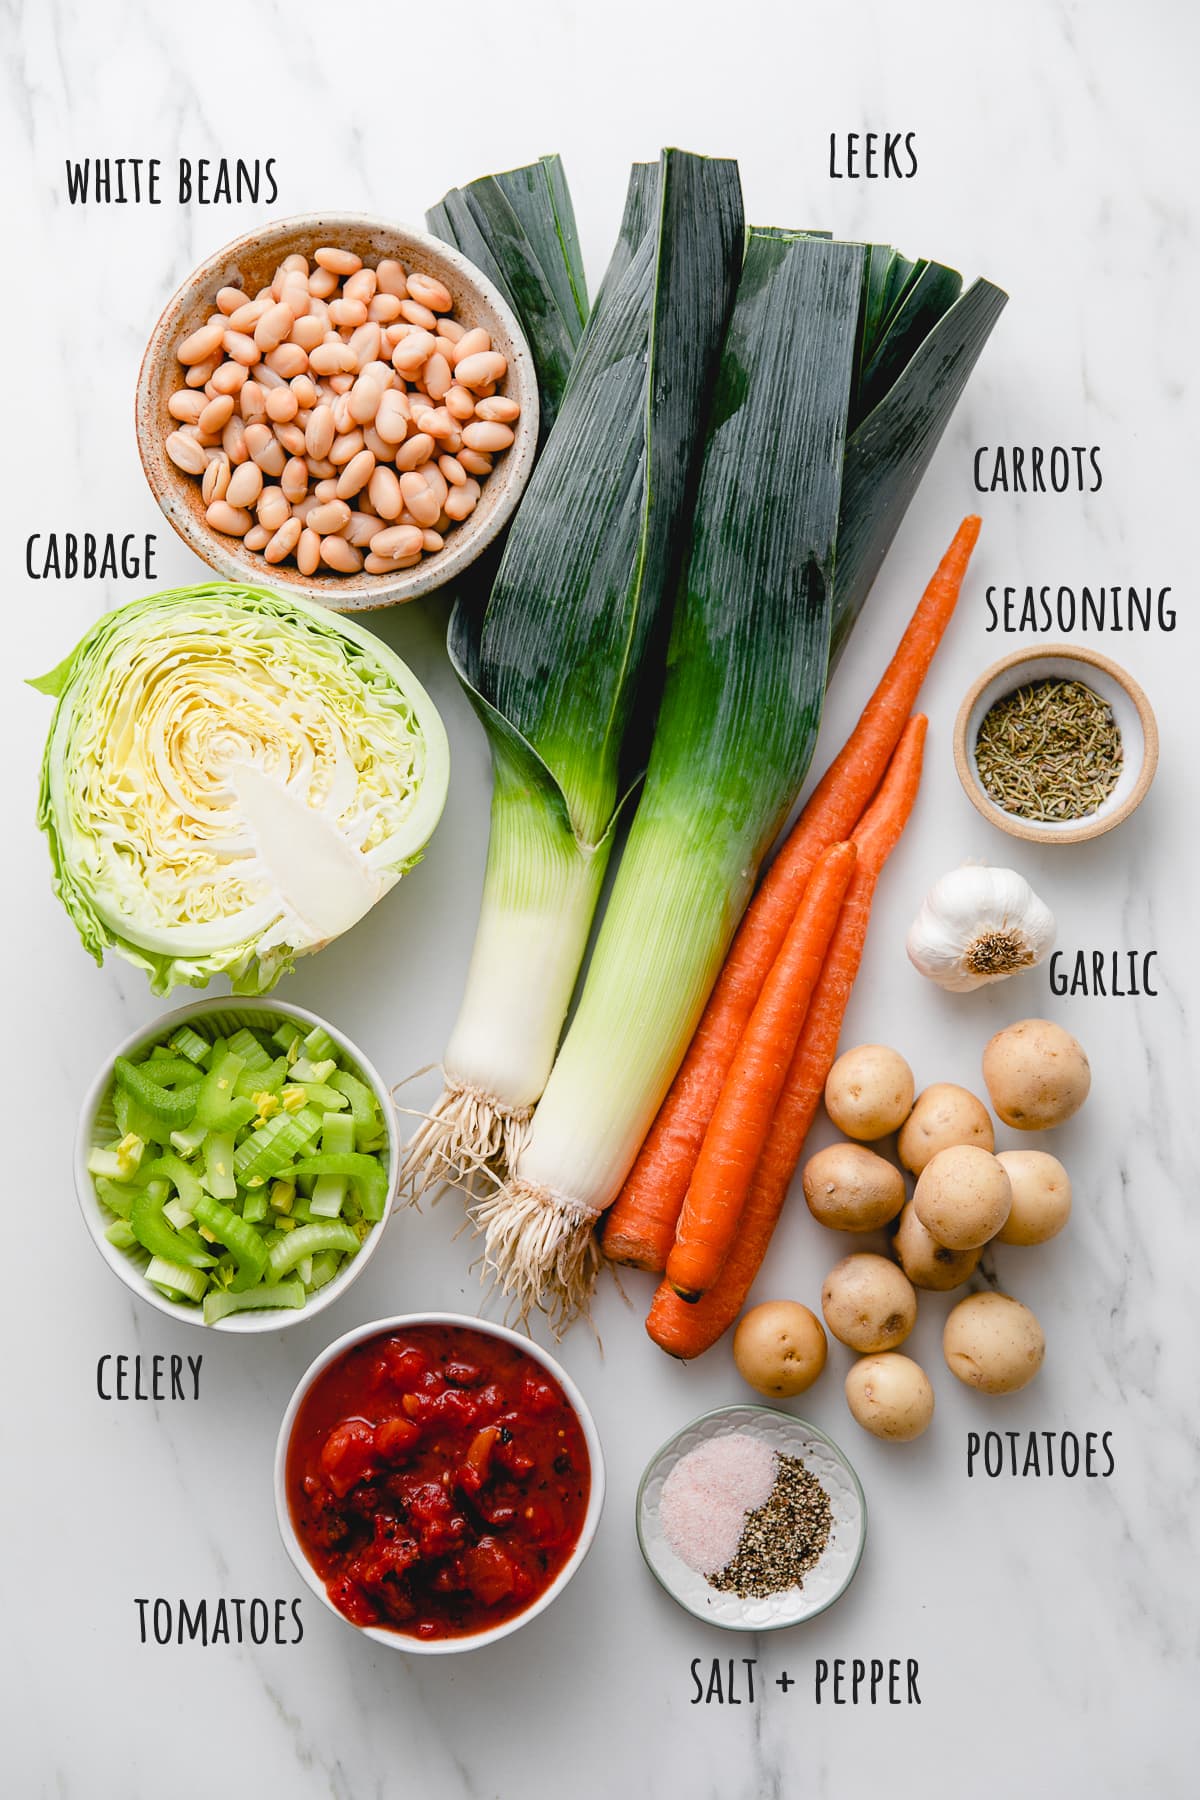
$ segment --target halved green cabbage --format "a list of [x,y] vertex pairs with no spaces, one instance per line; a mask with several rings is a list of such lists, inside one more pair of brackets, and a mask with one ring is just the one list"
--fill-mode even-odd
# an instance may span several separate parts
[[355,923],[416,862],[439,819],[448,785],[449,755],[444,727],[432,701],[403,662],[361,626],[306,603],[240,585],[215,583],[153,594],[102,617],[54,672],[32,685],[58,699],[43,763],[38,821],[50,841],[54,886],[97,963],[108,946],[148,972],[155,993],[227,974],[236,993],[263,993],[303,954],[320,948]]

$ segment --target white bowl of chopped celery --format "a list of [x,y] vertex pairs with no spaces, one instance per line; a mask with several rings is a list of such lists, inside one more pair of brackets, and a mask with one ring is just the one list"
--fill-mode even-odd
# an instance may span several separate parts
[[200,1000],[133,1034],[106,1060],[86,1096],[76,1145],[75,1184],[86,1224],[104,1260],[135,1294],[170,1317],[228,1332],[273,1332],[318,1313],[345,1292],[373,1254],[391,1211],[400,1168],[398,1125],[386,1086],[355,1045],[318,1016],[283,1001],[233,998]]

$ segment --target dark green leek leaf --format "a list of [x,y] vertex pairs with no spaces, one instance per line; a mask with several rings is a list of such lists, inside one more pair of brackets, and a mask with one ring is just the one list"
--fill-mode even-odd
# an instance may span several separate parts
[[936,263],[925,262],[910,266],[912,273],[880,328],[873,336],[864,330],[864,358],[859,369],[851,415],[852,429],[882,400],[929,333],[960,296],[963,282],[958,272]]
[[1008,297],[986,280],[979,280],[949,308],[922,342],[884,397],[855,429],[847,445],[838,537],[834,612],[830,656],[836,661],[987,339]]
[[560,157],[543,157],[536,163],[500,173],[493,178],[515,212],[541,269],[546,275],[564,319],[577,318],[580,329],[587,320],[588,308],[585,278],[573,206]]
[[[622,745],[685,525],[695,459],[741,259],[744,227],[736,165],[668,150],[661,158],[652,210],[644,176],[637,171],[618,254],[627,264],[591,317],[560,412],[513,525],[485,613],[475,663],[480,693],[531,744],[559,782],[580,840],[594,845],[607,832],[626,773]],[[652,224],[633,248],[641,218]]]
[[518,314],[538,371],[543,439],[554,421],[588,311],[581,254],[571,201],[560,159],[555,155],[499,175],[483,177],[463,189],[452,189],[426,214],[429,230],[456,247],[493,281]]
[[865,253],[861,246],[755,228],[750,234],[743,275],[723,353],[695,511],[691,553],[672,627],[666,682],[635,833],[645,811],[720,820],[719,840],[733,885],[749,879],[803,778],[817,734],[824,692],[847,415]]
[[598,314],[609,304],[626,273],[633,256],[653,225],[658,201],[660,169],[658,163],[634,164],[631,168],[623,214],[617,240],[596,298],[594,311]]

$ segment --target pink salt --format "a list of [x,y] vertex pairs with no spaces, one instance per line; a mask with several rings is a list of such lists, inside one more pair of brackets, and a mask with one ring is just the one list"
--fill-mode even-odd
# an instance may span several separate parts
[[707,1576],[727,1567],[737,1549],[747,1514],[766,1503],[776,1477],[776,1454],[765,1442],[743,1433],[707,1440],[681,1459],[663,1485],[659,1515],[664,1534],[673,1551],[691,1568]]

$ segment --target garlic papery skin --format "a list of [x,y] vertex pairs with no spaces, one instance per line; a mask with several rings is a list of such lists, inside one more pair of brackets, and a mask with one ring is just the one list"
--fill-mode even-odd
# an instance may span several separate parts
[[943,876],[927,894],[907,936],[906,949],[914,968],[945,990],[964,993],[1040,964],[1052,947],[1056,933],[1055,917],[1022,876],[1014,870],[967,864]]

